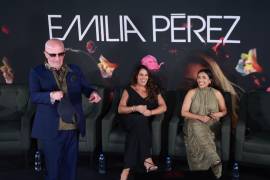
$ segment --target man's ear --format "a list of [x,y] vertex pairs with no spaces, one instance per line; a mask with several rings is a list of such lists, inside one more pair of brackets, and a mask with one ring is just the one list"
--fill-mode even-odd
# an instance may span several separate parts
[[47,58],[48,60],[49,56],[48,55],[45,51],[43,52],[45,56],[45,61],[48,62]]

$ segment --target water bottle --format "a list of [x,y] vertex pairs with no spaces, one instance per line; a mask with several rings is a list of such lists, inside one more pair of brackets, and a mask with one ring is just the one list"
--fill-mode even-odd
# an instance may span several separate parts
[[103,153],[102,152],[99,156],[98,171],[100,174],[106,174],[106,166],[105,157]]
[[239,167],[237,162],[234,162],[232,170],[232,179],[234,180],[238,180],[240,175],[239,174]]
[[34,168],[36,172],[40,172],[42,170],[41,161],[41,152],[38,150],[37,150],[34,157],[35,158],[34,161]]
[[171,171],[172,169],[172,161],[170,156],[166,156],[165,163],[165,170],[167,171]]

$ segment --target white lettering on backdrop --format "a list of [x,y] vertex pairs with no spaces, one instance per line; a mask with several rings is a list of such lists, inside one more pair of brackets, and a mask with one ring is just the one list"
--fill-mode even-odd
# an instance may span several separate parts
[[[240,43],[241,41],[236,39],[232,39],[231,36],[233,32],[237,27],[240,20],[240,16],[224,15],[208,15],[204,17],[197,15],[176,14],[172,14],[168,17],[163,15],[152,15],[152,38],[147,40],[143,35],[142,31],[140,30],[128,15],[119,15],[117,19],[113,19],[112,23],[108,15],[94,15],[89,19],[83,21],[83,24],[88,23],[86,26],[82,26],[82,19],[81,15],[75,15],[71,21],[62,18],[62,15],[48,15],[48,26],[50,39],[55,38],[66,40],[73,29],[78,33],[78,40],[82,41],[87,34],[94,31],[95,39],[96,41],[107,42],[128,42],[130,34],[137,36],[140,41],[145,42],[149,41],[156,42],[158,41],[158,36],[162,34],[169,34],[171,43],[191,43],[195,38],[204,43],[221,43],[221,40],[224,43]],[[110,33],[110,29],[113,25],[114,33]],[[66,29],[63,28],[65,23],[68,22],[68,25]],[[201,25],[194,27],[193,25],[195,22]],[[227,24],[225,29],[222,24]],[[205,33],[207,37],[203,37]],[[181,23],[186,25],[181,26]],[[223,40],[219,37],[224,37]],[[146,21],[145,17],[143,21]],[[219,24],[214,26],[213,24]],[[117,28],[117,34],[115,31]],[[213,37],[213,33],[216,38]]]

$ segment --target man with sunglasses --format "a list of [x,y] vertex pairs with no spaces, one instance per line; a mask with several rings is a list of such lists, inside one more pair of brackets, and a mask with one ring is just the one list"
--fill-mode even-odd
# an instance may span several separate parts
[[44,52],[46,59],[44,63],[32,69],[29,76],[29,82],[31,99],[33,103],[37,104],[37,108],[32,130],[32,137],[38,139],[41,144],[45,159],[47,173],[46,174],[46,180],[76,180],[76,167],[78,151],[78,140],[79,132],[83,137],[85,134],[85,120],[82,108],[82,103],[81,94],[83,94],[87,97],[89,97],[89,101],[96,103],[100,101],[100,97],[88,83],[80,69],[75,65],[70,64],[68,65],[64,63],[65,50],[63,42],[57,39],[51,39],[46,42]]

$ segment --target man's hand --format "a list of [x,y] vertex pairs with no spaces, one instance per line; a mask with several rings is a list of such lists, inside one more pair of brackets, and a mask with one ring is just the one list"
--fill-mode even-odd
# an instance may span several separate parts
[[50,92],[50,98],[55,101],[56,100],[60,101],[63,97],[63,95],[64,95],[62,91],[54,91]]
[[101,99],[101,98],[98,94],[98,93],[94,91],[94,92],[91,93],[89,99],[88,97],[89,102],[94,103],[98,103]]

